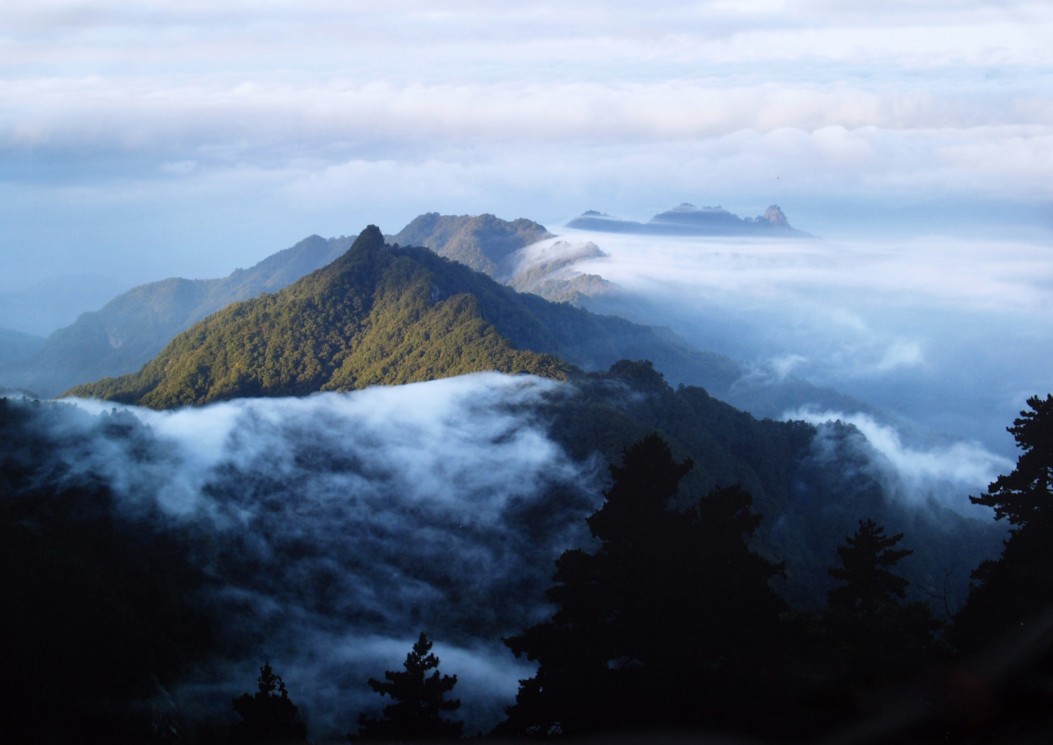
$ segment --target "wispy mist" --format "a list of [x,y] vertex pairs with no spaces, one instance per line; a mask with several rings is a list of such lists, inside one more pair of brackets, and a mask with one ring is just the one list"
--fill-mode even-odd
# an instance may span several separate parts
[[[667,324],[701,348],[723,352],[744,362],[756,382],[794,378],[844,393],[899,420],[904,438],[953,438],[974,441],[1008,458],[1013,444],[1003,430],[1023,407],[1027,397],[1051,388],[1047,352],[1053,342],[1053,333],[1043,309],[1053,305],[1053,256],[1046,244],[1017,240],[956,239],[936,236],[892,241],[698,239],[641,237],[564,230],[562,240],[592,241],[607,257],[579,262],[574,268],[615,282],[629,293],[600,307],[607,311],[623,311],[642,321]],[[734,404],[751,409],[751,400],[734,400]],[[772,417],[783,411],[758,411]]]
[[958,441],[943,445],[917,446],[906,444],[898,431],[866,414],[801,409],[785,413],[784,419],[806,421],[821,428],[830,422],[842,422],[853,425],[863,436],[879,457],[870,456],[868,460],[874,468],[883,471],[884,493],[916,507],[924,508],[927,501],[932,500],[964,515],[979,518],[990,517],[990,509],[970,504],[968,497],[979,493],[979,489],[993,481],[998,474],[1010,472],[1013,461],[994,454],[975,442]]
[[500,645],[500,638],[540,619],[546,612],[543,598],[558,551],[585,538],[584,518],[596,505],[596,475],[590,466],[573,463],[548,436],[530,408],[545,396],[564,395],[556,383],[534,378],[481,374],[423,384],[295,399],[249,399],[163,413],[78,399],[76,407],[99,416],[52,417],[47,425],[62,444],[55,454],[55,472],[69,479],[101,478],[113,486],[126,510],[159,506],[166,518],[194,537],[194,556],[213,580],[206,601],[223,621],[230,659],[200,671],[176,694],[229,715],[228,696],[253,687],[259,663],[270,658],[305,711],[316,734],[353,730],[355,713],[384,703],[366,687],[366,679],[399,667],[420,630],[432,636],[446,672],[457,674],[467,720],[478,726],[495,723],[529,669]]

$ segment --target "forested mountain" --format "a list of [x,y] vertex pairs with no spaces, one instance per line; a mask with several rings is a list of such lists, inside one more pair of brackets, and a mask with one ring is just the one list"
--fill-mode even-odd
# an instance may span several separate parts
[[[0,649],[12,670],[0,691],[20,714],[0,726],[18,742],[239,742],[261,737],[341,739],[356,719],[360,736],[404,736],[402,706],[369,716],[354,680],[404,703],[420,700],[418,688],[386,687],[363,673],[370,644],[387,649],[417,637],[406,674],[434,670],[426,638],[449,640],[468,673],[440,679],[440,700],[459,681],[467,732],[500,723],[501,736],[594,735],[640,729],[809,741],[832,731],[902,733],[941,741],[1020,716],[1044,724],[1049,645],[1037,640],[979,683],[942,672],[995,634],[1042,634],[1050,583],[1037,564],[1047,556],[1051,401],[1034,398],[1011,430],[1025,453],[1014,472],[974,499],[1017,527],[995,562],[1004,532],[909,490],[902,474],[851,425],[762,420],[719,400],[743,375],[731,359],[690,349],[669,332],[522,293],[426,247],[389,245],[371,225],[333,262],[289,283],[308,263],[277,262],[269,274],[282,289],[233,303],[182,332],[137,373],[78,386],[69,393],[173,411],[111,408],[108,404],[0,400],[0,556],[11,602],[0,606]],[[481,247],[480,235],[519,246],[536,226],[426,215],[416,221],[418,238]],[[275,655],[310,690],[299,710],[269,660]],[[230,690],[231,665],[261,670],[256,696]],[[207,302],[197,285],[173,281],[171,307]],[[994,704],[963,725],[947,701],[971,706],[970,694]],[[511,709],[511,689],[495,693],[494,680],[521,686]],[[462,723],[439,719],[429,725],[458,733]],[[522,246],[497,255],[497,272]],[[536,666],[513,668],[512,653]]]
[[725,357],[693,351],[665,332],[515,292],[482,274],[421,248],[387,246],[378,228],[365,229],[348,252],[329,265],[277,293],[231,306],[184,331],[139,373],[79,386],[69,393],[163,408],[245,396],[301,395],[319,390],[340,390],[426,380],[484,370],[525,372],[564,379],[572,366],[599,370],[622,358],[648,358],[678,377],[690,374],[692,382],[723,387],[740,375],[737,366]]
[[501,281],[510,280],[515,268],[509,263],[515,252],[525,246],[552,236],[545,227],[533,221],[521,218],[513,221],[505,221],[490,214],[456,216],[427,213],[417,217],[389,240],[395,244],[426,247],[447,258],[461,263]]
[[[700,495],[720,486],[740,485],[752,495],[756,509],[764,516],[753,542],[765,555],[786,561],[786,575],[776,583],[781,594],[797,608],[820,605],[831,584],[825,570],[838,542],[852,532],[860,516],[872,517],[890,529],[912,535],[915,552],[904,568],[919,594],[924,587],[956,609],[967,594],[972,561],[997,553],[1001,533],[933,502],[920,507],[893,499],[890,487],[896,477],[856,428],[837,422],[818,428],[801,422],[758,419],[709,395],[705,389],[694,386],[671,387],[649,362],[620,361],[604,372],[573,377],[576,397],[551,407],[553,437],[580,459],[599,451],[609,463],[635,441],[659,431],[678,458],[690,458],[694,464],[681,483],[682,495]],[[963,564],[961,556],[973,557]]]
[[52,333],[35,353],[0,367],[0,385],[27,389],[44,396],[56,395],[76,384],[107,376],[119,375],[136,371],[158,353],[175,335],[195,322],[233,302],[276,291],[306,274],[328,264],[345,251],[353,239],[346,237],[325,239],[312,235],[291,247],[272,255],[248,269],[240,269],[221,279],[197,280],[173,278],[136,287],[116,297],[99,310],[84,313],[73,324]]

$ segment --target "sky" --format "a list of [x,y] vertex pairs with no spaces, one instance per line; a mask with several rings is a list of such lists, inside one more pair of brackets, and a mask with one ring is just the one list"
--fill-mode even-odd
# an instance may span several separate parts
[[353,235],[371,223],[392,234],[422,212],[529,217],[555,229],[587,208],[640,219],[682,202],[723,207],[751,216],[778,202],[796,227],[826,236],[926,230],[1050,235],[1053,226],[1053,6],[1046,2],[900,1],[877,4],[841,0],[563,3],[273,1],[263,2],[9,0],[0,4],[0,295],[19,296],[40,314],[36,334],[62,324],[41,303],[108,298],[135,284],[171,276],[216,277],[253,263],[310,235]]

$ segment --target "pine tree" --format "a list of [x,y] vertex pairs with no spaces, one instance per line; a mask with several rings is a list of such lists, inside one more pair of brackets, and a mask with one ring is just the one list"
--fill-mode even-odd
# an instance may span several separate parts
[[1009,474],[999,476],[982,496],[969,498],[974,503],[992,507],[998,520],[1005,519],[1018,531],[1030,525],[1041,526],[1041,530],[1049,530],[1053,524],[1053,395],[1047,395],[1044,400],[1036,396],[1027,400],[1030,411],[1024,410],[1007,430],[1012,434],[1021,453],[1015,469]]
[[971,497],[972,502],[993,508],[997,520],[1007,520],[1011,528],[1000,559],[983,562],[973,573],[975,583],[966,604],[955,620],[955,639],[960,646],[970,649],[988,646],[1004,631],[1034,624],[1042,614],[1053,607],[1053,396],[1047,395],[1044,399],[1034,396],[1027,401],[1030,410],[1022,411],[1008,431],[1012,434],[1021,453],[1013,471],[996,479],[980,497]]
[[1006,733],[1013,733],[1019,741],[1044,741],[1053,729],[1053,694],[1049,683],[1053,674],[1053,646],[1050,642],[1050,631],[1053,626],[1053,395],[1043,398],[1035,396],[1027,401],[1028,406],[1008,429],[1022,452],[1012,473],[998,477],[981,496],[971,498],[973,502],[993,508],[996,520],[1007,520],[1011,527],[1000,558],[983,562],[973,573],[974,584],[966,603],[956,617],[949,637],[964,654],[964,665],[975,665],[977,652],[986,663],[973,669],[978,679],[994,696],[994,703],[970,724],[976,729],[969,740],[981,741],[976,732],[989,741],[1004,741]]
[[892,548],[904,538],[902,533],[885,537],[884,529],[871,519],[859,520],[859,528],[855,534],[847,538],[847,543],[837,549],[840,566],[828,569],[828,575],[844,584],[828,591],[828,602],[831,608],[851,609],[865,612],[874,610],[905,597],[905,590],[909,583],[906,579],[892,573],[890,569],[902,559],[912,554],[913,550]]
[[462,736],[463,722],[444,719],[444,713],[456,711],[460,706],[460,700],[446,698],[457,682],[457,676],[444,675],[439,672],[440,659],[431,652],[432,643],[422,632],[404,662],[404,671],[388,671],[384,673],[385,680],[369,679],[368,684],[378,694],[389,697],[394,701],[384,708],[382,718],[373,718],[361,713],[358,719],[359,734],[347,736],[349,740],[396,740],[454,739]]
[[306,726],[300,717],[298,708],[290,699],[283,679],[274,673],[268,661],[261,667],[257,691],[254,695],[244,694],[232,700],[233,707],[242,719],[232,728],[232,740],[240,745],[255,745],[259,743],[285,743],[306,742]]
[[837,549],[839,565],[828,569],[829,576],[842,583],[828,592],[828,606],[823,618],[825,639],[834,649],[850,684],[867,684],[901,678],[937,656],[940,648],[934,635],[941,625],[934,619],[928,606],[922,601],[904,602],[909,581],[893,572],[895,565],[911,554],[912,550],[895,548],[903,538],[903,533],[887,536],[883,527],[870,519],[860,520],[858,530]]
[[728,714],[745,688],[739,684],[745,668],[750,670],[777,636],[778,618],[785,606],[767,584],[782,569],[752,552],[746,542],[759,523],[748,493],[736,487],[714,490],[689,511],[672,510],[681,480],[691,467],[691,461],[676,462],[664,440],[652,434],[625,450],[621,465],[611,466],[612,483],[603,505],[587,522],[600,547],[593,554],[580,549],[567,551],[559,558],[549,598],[556,608],[553,618],[505,641],[513,651],[539,663],[537,675],[524,681],[499,733],[511,735],[561,733],[571,735],[614,729],[693,726]]

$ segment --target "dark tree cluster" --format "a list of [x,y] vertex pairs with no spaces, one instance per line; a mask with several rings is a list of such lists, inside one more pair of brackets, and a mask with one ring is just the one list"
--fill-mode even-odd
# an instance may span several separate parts
[[403,671],[386,671],[384,681],[371,679],[367,682],[373,691],[392,700],[383,710],[381,717],[372,717],[362,712],[358,718],[358,733],[348,737],[349,741],[386,741],[455,739],[461,736],[464,723],[446,718],[460,707],[460,700],[446,698],[457,682],[457,676],[442,675],[438,669],[440,659],[431,651],[432,643],[423,632],[405,659]]
[[[462,736],[463,722],[448,718],[460,707],[460,700],[447,697],[457,683],[457,677],[442,674],[438,669],[441,660],[431,651],[433,644],[422,632],[405,659],[403,671],[385,671],[383,681],[371,678],[367,682],[374,692],[391,699],[391,703],[384,707],[379,717],[360,712],[357,731],[347,735],[348,742],[391,742],[456,740]],[[231,729],[229,740],[233,745],[262,745],[307,742],[307,729],[296,705],[291,701],[282,678],[275,674],[268,662],[261,667],[257,692],[252,695],[245,693],[233,700],[233,707],[240,719]]]
[[[587,519],[593,543],[561,554],[547,595],[552,617],[504,640],[511,652],[538,664],[492,736],[506,739],[671,734],[747,736],[754,739],[809,742],[835,734],[848,742],[1047,742],[1053,725],[1053,397],[1033,398],[1010,429],[1021,451],[1017,466],[974,499],[1012,526],[1000,557],[977,567],[969,600],[947,623],[937,622],[928,604],[913,600],[900,566],[913,554],[905,537],[864,516],[831,555],[826,608],[811,613],[793,609],[771,588],[785,567],[752,545],[761,520],[743,487],[717,487],[694,499],[683,487],[693,466],[658,435],[647,435],[623,452],[599,509]],[[5,463],[0,478],[0,570],[6,602],[0,605],[0,650],[3,654],[1,741],[24,743],[122,742],[247,743],[308,742],[309,724],[271,664],[262,665],[256,691],[231,700],[236,722],[210,729],[157,715],[156,705],[179,674],[212,649],[208,625],[187,601],[201,583],[176,542],[115,514],[104,486],[41,490],[24,464],[35,441],[14,436],[24,412],[0,402]],[[379,712],[349,712],[350,741],[452,740],[464,736],[454,675],[442,674],[430,640],[422,632],[399,669],[366,682],[386,703]]]
[[752,512],[750,495],[738,488],[716,488],[685,510],[680,487],[691,461],[676,462],[664,440],[650,435],[625,451],[600,509],[588,520],[597,548],[568,550],[559,558],[548,598],[556,610],[551,619],[505,641],[512,651],[538,663],[537,674],[524,681],[499,735],[552,737],[621,732],[730,732],[773,739],[808,739],[835,732],[867,742],[1043,741],[1053,730],[1053,451],[1053,397],[1032,398],[1010,430],[1022,452],[1016,468],[972,501],[991,507],[1013,527],[1001,557],[977,568],[969,600],[948,623],[936,619],[928,603],[912,599],[898,565],[913,554],[901,533],[891,534],[867,516],[836,550],[826,608],[815,614],[788,609],[769,586],[782,567],[749,547],[761,517]]
[[554,585],[547,595],[557,609],[552,619],[506,641],[511,650],[539,663],[537,675],[524,682],[502,731],[511,734],[580,734],[612,730],[696,725],[728,713],[728,697],[763,695],[761,688],[750,690],[741,674],[763,662],[779,639],[779,615],[787,609],[767,583],[781,568],[750,550],[747,541],[760,520],[750,509],[750,496],[739,488],[716,489],[686,512],[670,509],[681,480],[693,464],[675,461],[665,441],[651,435],[625,451],[622,464],[611,468],[613,483],[601,508],[587,522],[600,547],[597,551],[569,550],[558,560]]

